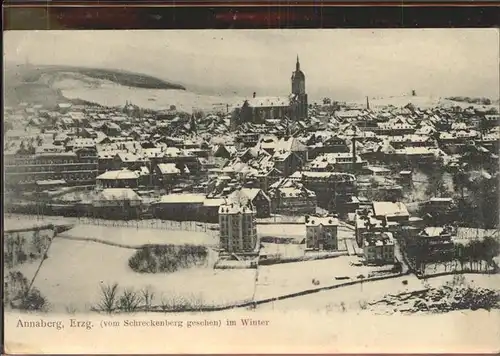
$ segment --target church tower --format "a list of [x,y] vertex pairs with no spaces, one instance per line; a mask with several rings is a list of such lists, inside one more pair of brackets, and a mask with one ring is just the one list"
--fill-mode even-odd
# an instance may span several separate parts
[[307,96],[305,86],[305,74],[301,71],[299,58],[297,55],[296,68],[292,75],[291,79],[292,91],[292,116],[294,120],[299,120],[307,118],[308,114],[308,109]]

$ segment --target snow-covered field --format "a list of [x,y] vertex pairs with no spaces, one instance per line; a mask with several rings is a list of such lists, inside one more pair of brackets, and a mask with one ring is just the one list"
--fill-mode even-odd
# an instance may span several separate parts
[[[390,266],[375,267],[365,266],[351,266],[350,262],[359,262],[358,257],[343,256],[334,258],[319,260],[278,264],[267,266],[259,266],[258,273],[258,283],[255,296],[257,300],[265,299],[318,288],[336,285],[352,281],[356,281],[358,276],[362,274],[366,277],[371,273],[390,269]],[[349,279],[337,280],[336,277],[349,277]],[[319,286],[312,283],[313,279],[319,281]]]
[[122,106],[128,101],[143,108],[158,110],[162,110],[169,109],[171,105],[175,105],[177,109],[187,112],[198,109],[208,111],[215,109],[226,110],[226,105],[232,106],[237,104],[242,105],[244,98],[236,97],[231,97],[213,96],[198,94],[185,90],[172,90],[149,89],[128,87],[112,83],[112,84],[107,83],[99,87],[79,86],[68,87],[62,90],[62,94],[69,99],[80,99],[106,106]]
[[202,232],[195,231],[177,230],[150,229],[142,228],[138,229],[130,227],[96,226],[94,225],[77,225],[72,229],[60,234],[60,237],[91,239],[96,239],[107,242],[118,244],[133,246],[139,246],[147,244],[171,244],[180,245],[185,244],[202,245],[206,246],[211,245],[217,245],[218,241],[215,236]]
[[304,224],[274,224],[270,225],[257,225],[257,232],[260,237],[265,236],[273,236],[286,237],[298,239],[305,238],[306,234],[306,229]]
[[[438,287],[453,280],[453,276],[444,276],[428,279],[426,283],[412,275],[410,276],[402,276],[390,279],[375,281],[371,282],[367,281],[361,284],[323,291],[316,293],[261,305],[258,309],[284,311],[301,310],[305,310],[313,312],[320,312],[325,311],[334,313],[339,312],[347,312],[358,311],[368,308],[368,303],[379,300],[388,294],[393,295],[425,289],[427,287]],[[477,286],[485,288],[493,288],[500,289],[500,275],[465,275],[466,282],[473,286]],[[408,281],[404,285],[403,281]],[[381,313],[386,311],[380,310]]]
[[[330,259],[263,266],[259,266],[258,273],[255,269],[239,270],[216,270],[212,268],[216,258],[215,252],[211,252],[210,263],[205,267],[197,267],[168,274],[140,274],[132,271],[127,264],[136,249],[111,246],[99,242],[74,240],[67,237],[88,239],[92,238],[104,241],[138,247],[150,243],[182,244],[186,243],[209,244],[206,236],[197,236],[198,233],[180,231],[181,235],[175,235],[176,231],[155,230],[79,225],[55,238],[34,284],[49,301],[53,311],[63,311],[67,309],[85,311],[97,303],[99,299],[100,286],[116,283],[123,288],[133,288],[137,290],[148,288],[157,295],[156,305],[161,305],[161,297],[170,300],[176,297],[183,297],[207,306],[234,304],[250,300],[254,294],[256,272],[258,277],[255,299],[264,299],[345,282],[347,280],[335,280],[336,276],[349,276],[353,281],[360,273],[368,277],[370,272],[388,268],[356,267],[350,266],[350,262],[357,262],[356,258],[343,256]],[[38,266],[36,262],[23,264],[19,269],[28,279],[33,276]],[[300,245],[279,245],[280,249],[297,249],[286,255],[304,255]],[[312,285],[312,279],[319,279],[320,285]]]
[[[259,237],[268,236],[286,237],[291,238],[298,240],[305,238],[306,234],[306,229],[304,224],[258,224],[257,227],[257,232]],[[354,238],[354,231],[347,228],[343,226],[338,226],[338,239]]]
[[42,219],[28,219],[24,217],[18,217],[20,218],[13,217],[11,218],[4,216],[3,227],[4,231],[22,229],[33,229],[37,227],[44,226],[51,224],[68,224],[68,221],[64,219],[60,219],[56,217],[52,218],[50,217]]
[[[208,267],[197,267],[168,274],[138,274],[129,268],[128,261],[138,247],[147,244],[191,244],[208,246],[217,244],[216,238],[203,232],[177,231],[124,227],[110,227],[87,225],[76,225],[73,229],[66,231],[54,240],[34,284],[49,301],[53,311],[63,312],[68,309],[80,311],[87,310],[99,300],[100,286],[116,283],[122,288],[133,288],[137,290],[148,288],[156,294],[155,304],[160,306],[162,297],[168,300],[182,297],[207,306],[235,304],[251,300],[261,300],[314,289],[337,285],[356,280],[359,275],[369,277],[373,272],[387,271],[390,267],[353,266],[350,262],[359,262],[358,258],[353,256],[342,256],[328,259],[261,266],[257,269],[216,270],[212,268],[216,258],[216,252],[210,252]],[[368,303],[382,298],[387,294],[396,294],[425,288],[424,283],[413,276],[404,276],[380,281],[366,281],[362,283],[261,305],[264,310],[273,309],[286,311],[305,309],[313,311],[331,311],[362,310]],[[303,225],[259,225],[259,229],[264,229],[265,235],[291,235],[305,233]],[[270,254],[280,253],[289,257],[304,256],[303,246],[294,244],[264,244]],[[466,275],[469,282],[483,286],[500,285],[500,276]],[[18,269],[30,280],[38,267],[38,262],[27,262]],[[454,278],[448,276],[428,279],[428,285],[437,286]],[[9,226],[36,224],[41,222],[13,218]],[[133,247],[123,248],[92,241],[91,239]],[[339,239],[343,233],[350,236],[352,232],[339,230]],[[335,277],[350,277],[340,280]]]
[[[449,100],[441,97],[423,96],[408,96],[398,96],[379,98],[370,98],[369,100],[370,108],[379,108],[391,105],[395,107],[404,107],[410,103],[419,108],[426,109],[440,106],[443,107],[449,107],[458,106],[464,108],[472,107],[477,108],[487,108],[496,107],[493,105],[485,106],[481,105]],[[361,106],[366,106],[366,98],[352,101],[351,103]]]
[[[53,312],[63,312],[68,309],[84,312],[99,301],[100,286],[118,283],[120,288],[132,288],[136,290],[147,288],[156,294],[153,304],[160,305],[162,298],[169,299],[180,297],[188,298],[205,305],[222,305],[239,302],[251,299],[254,284],[255,270],[215,270],[209,267],[197,267],[168,274],[140,274],[132,271],[128,265],[128,259],[135,253],[134,249],[121,248],[93,242],[78,241],[56,238],[53,242],[47,258],[43,264],[34,284],[49,301]],[[26,264],[19,268],[23,274],[32,276],[39,264]]]

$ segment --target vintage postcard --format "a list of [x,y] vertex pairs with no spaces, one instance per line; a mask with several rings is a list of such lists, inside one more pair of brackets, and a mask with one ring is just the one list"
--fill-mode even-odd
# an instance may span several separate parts
[[317,30],[9,31],[4,34],[4,264],[5,350],[6,354],[142,353],[496,352],[500,349],[500,313],[498,160],[500,137],[499,102],[499,34],[497,29]]

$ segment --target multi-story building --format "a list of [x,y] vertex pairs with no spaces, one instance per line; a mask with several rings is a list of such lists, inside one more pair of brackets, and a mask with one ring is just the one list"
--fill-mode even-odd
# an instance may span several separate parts
[[257,247],[257,237],[255,215],[255,211],[253,207],[250,203],[244,205],[236,203],[231,203],[227,204],[223,204],[219,208],[220,248],[228,253],[254,252]]
[[338,172],[353,172],[360,171],[367,166],[367,161],[363,160],[360,156],[354,156],[349,152],[347,153],[328,153],[317,156],[309,165],[311,171],[324,172],[329,172],[333,171]]
[[271,201],[269,197],[260,189],[256,188],[242,188],[236,190],[229,195],[229,200],[233,201],[237,199],[241,202],[246,202],[250,201],[255,210],[255,214],[257,218],[266,218],[270,216],[271,206]]
[[290,181],[285,178],[275,183],[269,190],[269,195],[271,199],[271,209],[274,213],[286,215],[293,215],[312,214],[316,212],[317,204],[317,197],[314,191],[306,189],[300,182]]
[[410,225],[410,215],[404,203],[397,202],[378,201],[380,202],[372,202],[371,206],[356,210],[355,221],[355,230],[356,240],[359,247],[363,247],[365,244],[365,239],[375,232],[375,234],[388,231],[391,232],[398,231],[400,227]]
[[399,117],[393,118],[386,122],[382,122],[378,123],[378,126],[376,130],[374,130],[376,134],[381,135],[396,136],[400,136],[413,134],[416,130],[414,126],[409,123],[404,117],[398,116]]
[[5,155],[4,160],[6,189],[28,189],[36,186],[36,182],[51,180],[64,180],[67,184],[72,186],[79,185],[93,185],[96,183],[97,169],[97,159],[95,151],[86,149],[75,152],[47,152],[31,155]]
[[301,183],[308,189],[315,192],[318,206],[327,209],[335,208],[339,214],[340,213],[345,202],[350,201],[350,197],[356,194],[356,178],[354,175],[346,173],[330,172],[321,172],[303,171],[301,172],[296,172],[290,176],[290,179]]
[[426,227],[415,236],[414,235],[413,244],[419,246],[421,251],[425,251],[426,258],[429,260],[450,259],[453,257],[453,247],[454,247],[452,239],[456,235],[456,231],[452,228],[448,226],[442,227]]
[[279,170],[284,176],[288,176],[292,174],[296,171],[302,168],[304,161],[295,153],[291,151],[281,150],[274,152],[273,157],[272,156],[275,166],[275,168]]
[[380,220],[385,220],[388,222],[393,222],[404,223],[408,221],[410,216],[407,208],[405,204],[401,202],[378,201],[374,201],[372,205],[373,209],[374,217]]
[[392,233],[388,232],[382,232],[380,233],[372,233],[364,238],[363,253],[364,253],[365,263],[372,264],[392,264],[395,262],[394,243],[394,239]]
[[349,146],[344,139],[337,136],[331,136],[326,138],[322,138],[314,135],[307,141],[308,153],[308,158],[313,159],[322,154],[327,153],[347,153],[350,151]]
[[100,175],[96,178],[97,182],[97,186],[104,189],[109,188],[131,188],[133,189],[138,187],[140,175],[136,172],[125,169],[121,170],[108,171]]
[[305,226],[306,224],[306,248],[317,250],[338,250],[338,244],[337,233],[339,222],[337,218],[332,216],[322,217],[310,216],[306,216]]
[[430,227],[420,228],[412,226],[408,226],[401,230],[402,241],[405,245],[405,249],[409,264],[418,271],[424,270],[427,263],[432,263],[450,261],[455,257],[455,248],[454,239],[457,233],[454,229],[449,226],[439,227]]
[[239,148],[247,148],[254,147],[258,142],[260,134],[258,132],[254,132],[244,131],[246,132],[241,132],[237,135],[236,140],[236,146]]

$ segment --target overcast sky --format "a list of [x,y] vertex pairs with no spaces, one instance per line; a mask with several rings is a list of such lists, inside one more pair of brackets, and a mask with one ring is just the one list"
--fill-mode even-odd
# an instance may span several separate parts
[[27,59],[33,64],[61,64],[123,69],[153,75],[163,79],[178,82],[197,90],[210,88],[214,91],[235,91],[246,96],[253,91],[265,95],[287,95],[290,90],[290,78],[298,53],[306,79],[306,88],[311,97],[329,96],[340,100],[366,96],[383,96],[407,94],[414,88],[419,95],[459,95],[499,97],[499,32],[495,29],[417,29],[413,30],[221,30],[187,31],[22,31],[4,32],[4,57],[7,61],[24,63]]

